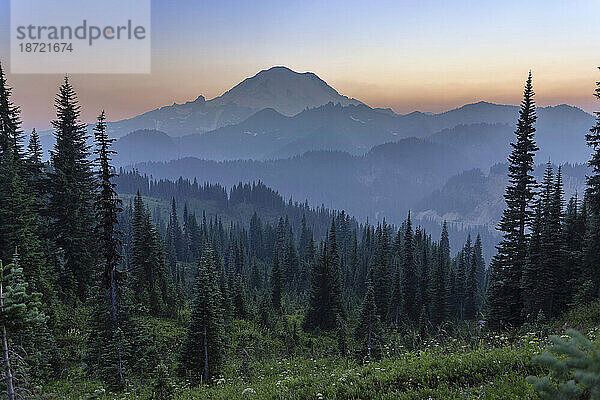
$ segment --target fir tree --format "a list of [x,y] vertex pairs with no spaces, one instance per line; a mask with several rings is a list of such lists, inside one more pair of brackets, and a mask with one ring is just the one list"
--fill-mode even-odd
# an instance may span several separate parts
[[282,293],[283,277],[279,262],[276,250],[273,257],[273,264],[271,272],[271,291],[272,305],[274,309],[277,314],[281,314],[282,310]]
[[[582,290],[586,290],[587,294],[582,292],[579,297],[589,300],[600,297],[600,185],[600,112],[596,112],[596,124],[586,136],[587,145],[592,149],[592,155],[588,163],[592,170],[591,175],[587,177],[587,185],[586,194],[590,212],[588,219],[583,252]],[[600,100],[600,82],[598,81],[594,96]]]
[[515,134],[516,138],[515,142],[511,143],[512,151],[508,158],[509,164],[509,181],[505,195],[506,206],[498,229],[503,232],[503,239],[497,247],[498,252],[492,261],[489,290],[489,307],[491,323],[496,326],[516,325],[522,322],[521,312],[523,307],[520,285],[523,271],[527,262],[528,236],[527,228],[532,218],[531,203],[534,196],[536,183],[532,175],[535,153],[538,149],[534,140],[536,115],[531,71],[526,82]]
[[237,319],[243,319],[247,318],[248,314],[248,304],[246,292],[242,278],[241,274],[236,274],[233,287],[233,301],[234,317]]
[[373,285],[368,283],[365,297],[361,307],[359,320],[354,332],[354,336],[361,346],[361,349],[368,360],[378,356],[379,354],[379,348],[378,344],[381,340],[382,330],[380,319],[376,307],[374,289]]
[[392,293],[390,307],[390,311],[392,314],[392,320],[397,330],[399,329],[401,315],[400,315],[402,307],[402,282],[399,269],[394,272],[394,278],[392,288]]
[[9,342],[9,336],[19,334],[25,329],[35,325],[44,319],[44,317],[40,310],[41,302],[40,304],[41,293],[28,293],[28,285],[23,276],[23,269],[19,267],[16,261],[18,259],[15,255],[15,263],[4,266],[0,259],[0,322],[2,333],[4,377],[7,387],[7,396],[8,400],[13,400],[20,398],[15,375],[14,370],[11,366]]
[[41,246],[37,233],[39,233],[35,193],[28,179],[29,175],[28,163],[23,154],[22,147],[23,134],[21,130],[20,109],[12,103],[10,98],[12,90],[7,84],[1,64],[0,67],[0,216],[0,259],[10,259],[17,248],[22,255],[25,278],[34,286],[36,290],[42,292],[49,300],[51,290],[50,276],[41,250]]
[[336,322],[339,317],[344,318],[344,312],[342,300],[342,295],[339,271],[339,257],[337,251],[337,245],[334,220],[332,223],[328,240],[322,244],[319,258],[314,264],[311,276],[311,285],[309,295],[309,303],[304,323],[304,328],[308,330],[314,330],[318,328],[322,330],[334,330],[336,327]]
[[222,321],[222,310],[219,303],[219,290],[216,282],[215,275],[212,250],[207,247],[203,250],[199,263],[195,289],[195,296],[191,311],[189,326],[180,352],[180,372],[194,383],[207,382],[213,377],[218,375],[223,364],[224,336]]
[[94,185],[88,146],[86,142],[88,137],[85,125],[79,121],[80,109],[75,92],[66,76],[55,101],[57,119],[52,122],[55,132],[56,143],[51,153],[52,171],[49,175],[49,189],[50,199],[49,210],[51,218],[51,231],[57,250],[64,256],[64,265],[60,265],[60,284],[66,297],[71,290],[82,300],[86,297],[91,280],[96,251],[93,237],[94,215],[92,206]]
[[[587,177],[587,185],[588,185],[586,193],[587,194],[590,207],[593,213],[600,214],[600,111],[595,113],[596,117],[596,122],[595,126],[591,128],[589,133],[586,136],[587,145],[592,149],[592,154],[588,164],[592,170],[592,174]],[[597,81],[594,96],[600,101],[600,81]]]
[[410,322],[415,323],[418,321],[420,310],[417,305],[418,300],[417,296],[418,286],[414,256],[414,240],[411,221],[409,212],[404,235],[404,251],[402,275],[402,290],[403,296],[404,314]]
[[96,232],[101,255],[100,260],[102,268],[98,297],[94,316],[97,320],[92,323],[93,328],[99,329],[90,336],[97,342],[91,346],[98,361],[98,369],[101,373],[104,381],[114,388],[122,388],[125,384],[124,368],[126,343],[127,339],[124,334],[124,326],[128,325],[128,314],[122,308],[123,286],[123,274],[118,269],[122,258],[119,252],[121,232],[117,229],[118,221],[118,214],[122,211],[121,202],[116,193],[112,179],[116,176],[111,165],[111,155],[116,153],[109,148],[115,139],[110,139],[106,131],[105,115],[104,111],[99,115],[97,124],[94,130],[96,147],[94,152],[97,156],[96,163],[99,167],[98,174],[98,188],[94,205],[96,216],[98,222]]

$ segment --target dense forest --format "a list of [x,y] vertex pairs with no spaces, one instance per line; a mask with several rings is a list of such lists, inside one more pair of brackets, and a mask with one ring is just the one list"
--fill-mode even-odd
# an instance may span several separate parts
[[[435,237],[407,215],[403,224],[361,222],[346,213],[286,200],[261,182],[241,183],[231,188],[187,180],[154,180],[135,171],[115,170],[105,112],[100,111],[90,147],[76,92],[66,76],[55,98],[56,119],[52,121],[56,143],[45,163],[38,135],[34,130],[26,147],[18,107],[11,102],[11,90],[0,67],[0,295],[4,381],[8,400],[54,395],[65,398],[153,398],[232,398],[226,393],[210,392],[234,376],[245,384],[260,384],[263,365],[257,361],[287,360],[303,365],[308,360],[335,360],[361,366],[396,359],[411,365],[407,354],[461,339],[482,348],[484,331],[492,336],[549,325],[577,307],[584,307],[599,299],[600,285],[600,119],[586,137],[592,153],[586,194],[565,200],[561,168],[548,163],[542,182],[534,180],[536,111],[531,73],[527,80],[508,162],[506,205],[499,228],[503,237],[487,269],[482,249],[482,236],[470,237],[451,249],[448,225]],[[332,392],[330,398],[374,398],[379,392]],[[94,397],[71,392],[85,384],[98,388]],[[249,386],[236,396],[253,396],[257,391]],[[476,384],[478,371],[463,379]],[[306,399],[298,383],[299,392],[289,396]],[[207,390],[196,397],[185,390]],[[540,371],[527,367],[523,375]],[[286,395],[270,393],[265,399]],[[322,391],[310,397],[324,398]],[[487,374],[497,373],[488,365]]]

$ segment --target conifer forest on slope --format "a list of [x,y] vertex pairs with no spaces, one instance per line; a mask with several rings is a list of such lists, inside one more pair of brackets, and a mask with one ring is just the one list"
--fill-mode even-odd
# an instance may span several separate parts
[[[112,140],[106,131],[106,114],[100,110],[90,146],[75,89],[66,77],[55,98],[56,119],[51,122],[56,142],[46,162],[35,130],[26,144],[18,106],[11,102],[11,89],[0,67],[0,281],[3,389],[7,399],[447,399],[482,398],[600,399],[600,304],[600,117],[585,137],[591,153],[586,193],[565,200],[561,168],[548,163],[542,182],[533,177],[536,151],[536,107],[531,73],[527,78],[510,153],[504,212],[498,228],[503,237],[492,260],[484,260],[481,236],[467,237],[460,249],[451,248],[446,223],[440,237],[433,237],[408,216],[399,227],[381,220],[375,226],[339,211],[286,200],[261,182],[240,183],[232,188],[186,180],[156,180],[132,170],[114,169]],[[595,95],[600,99],[600,82]]]

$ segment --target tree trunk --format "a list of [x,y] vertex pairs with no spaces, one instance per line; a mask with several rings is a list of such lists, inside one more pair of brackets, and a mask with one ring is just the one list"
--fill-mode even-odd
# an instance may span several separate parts
[[208,352],[207,333],[207,329],[205,324],[204,329],[204,336],[203,340],[204,348],[204,378],[205,384],[208,383],[209,377],[209,365]]
[[[5,325],[2,325],[2,332],[3,354],[3,360],[5,368],[5,378],[7,386],[7,396],[8,400],[15,400],[15,394],[12,371],[10,364],[9,351],[7,338],[6,327]],[[3,283],[4,282],[0,281],[0,309],[4,310],[3,309]]]

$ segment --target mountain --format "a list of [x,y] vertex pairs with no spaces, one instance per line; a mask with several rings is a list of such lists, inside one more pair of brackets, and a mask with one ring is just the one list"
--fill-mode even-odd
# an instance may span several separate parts
[[157,161],[165,161],[182,157],[179,148],[179,144],[172,138],[165,133],[157,130],[138,130],[132,132],[116,141],[113,148],[116,152],[113,157],[115,164],[120,165],[145,161],[149,159]]
[[314,151],[286,159],[260,161],[250,160],[216,161],[187,158],[166,162],[148,162],[134,165],[140,172],[158,178],[176,179],[180,177],[196,179],[200,182],[212,182],[230,186],[243,182],[259,180],[278,191],[287,198],[306,199],[312,204],[324,204],[330,208],[344,209],[356,216],[375,218],[387,217],[390,221],[395,220],[402,221],[409,209],[423,198],[442,186],[450,177],[469,168],[472,163],[466,156],[448,146],[413,137],[396,142],[376,146],[361,157],[338,151]]
[[331,102],[342,105],[361,104],[358,100],[352,99],[342,95],[312,72],[299,73],[280,66],[264,70],[251,77],[244,80],[220,96],[207,101],[203,96],[199,96],[196,100],[159,108],[129,119],[109,123],[107,127],[109,133],[114,137],[121,137],[135,130],[148,129],[161,130],[174,137],[214,130],[224,126],[239,123],[258,111],[271,108],[286,116],[292,116],[307,108],[314,108]]
[[[305,110],[294,116],[286,116],[271,108],[261,110],[241,122],[201,134],[195,134],[172,138],[178,149],[179,157],[168,158],[171,154],[166,152],[155,159],[144,153],[136,154],[135,147],[144,148],[144,143],[127,142],[135,148],[126,150],[133,156],[123,158],[123,165],[143,161],[159,161],[183,157],[193,157],[215,160],[253,159],[262,160],[292,157],[306,152],[323,150],[342,151],[355,155],[365,154],[373,147],[381,144],[400,140],[412,132],[415,137],[426,138],[433,142],[447,145],[466,153],[473,162],[471,166],[486,169],[495,163],[504,161],[509,152],[518,111],[517,107],[480,102],[439,114],[414,113],[406,115],[393,114],[385,110],[371,108],[363,104],[343,106],[339,104],[329,103],[319,107]],[[590,155],[583,136],[594,122],[593,116],[573,107],[563,106],[539,108],[536,139],[541,149],[538,155],[538,160],[550,159],[556,162],[584,162]],[[141,141],[145,140],[145,136],[135,136]]]

